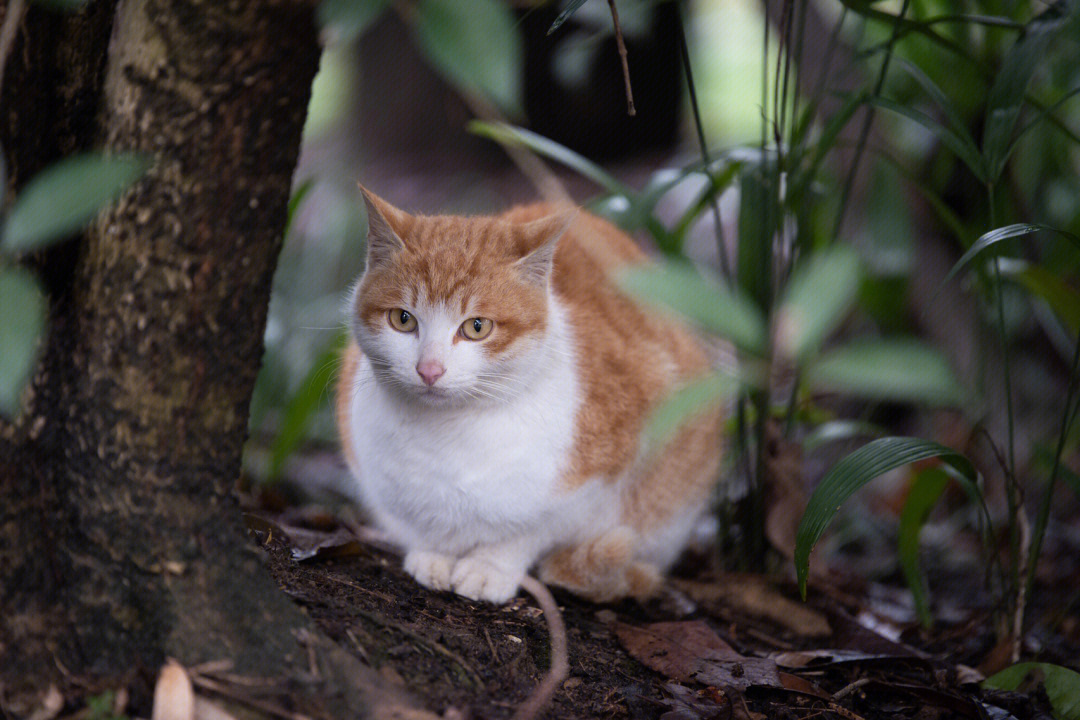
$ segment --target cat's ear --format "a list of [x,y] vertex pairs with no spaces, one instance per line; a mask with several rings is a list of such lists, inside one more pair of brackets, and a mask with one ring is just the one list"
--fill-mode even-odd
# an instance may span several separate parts
[[360,185],[359,188],[364,200],[368,222],[367,257],[367,267],[372,268],[385,263],[397,253],[405,248],[401,235],[409,218],[408,214],[394,207]]
[[519,259],[513,264],[527,281],[546,287],[552,270],[554,257],[559,241],[578,214],[577,209],[570,209],[524,224],[522,228],[526,237],[526,247],[531,248],[529,252]]

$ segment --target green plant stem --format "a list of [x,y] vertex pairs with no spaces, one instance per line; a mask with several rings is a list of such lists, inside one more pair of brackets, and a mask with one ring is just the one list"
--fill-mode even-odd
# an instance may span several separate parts
[[1027,575],[1025,582],[1027,596],[1030,597],[1034,581],[1036,567],[1049,518],[1053,495],[1060,470],[1060,463],[1068,433],[1075,415],[1074,402],[1078,381],[1078,369],[1080,369],[1080,333],[1078,335],[1072,361],[1061,426],[1051,471],[1035,524],[1028,561]]
[[[1007,417],[1007,461],[1005,487],[1009,521],[1010,587],[1011,599],[1014,605],[1018,601],[1019,583],[1019,529],[1017,525],[1017,514],[1021,511],[1015,472],[1015,422],[1011,388],[1011,374],[1008,347],[1004,318],[1003,284],[1001,279],[998,258],[993,260],[993,287],[996,298],[997,329],[1001,345],[1003,378]],[[990,213],[991,227],[997,227],[997,217],[993,182],[988,182],[986,186]]]
[[[695,128],[703,164],[703,171],[714,186],[715,180],[712,173],[711,162],[700,113],[699,104],[694,83],[681,3],[675,2],[678,15],[680,48],[683,67],[686,79]],[[722,277],[730,286],[733,281],[733,275],[729,260],[723,231],[722,220],[718,197],[714,194],[711,203],[713,214],[717,247]]]
[[[870,129],[875,113],[873,106],[869,106],[861,127],[856,149],[856,153],[844,185],[837,218],[832,237],[836,239],[840,235],[859,165],[867,143]],[[895,18],[891,35],[886,48],[885,53],[873,93],[873,97],[879,97],[881,93],[896,43],[900,35],[900,31],[910,4],[910,0],[904,0],[900,12]]]

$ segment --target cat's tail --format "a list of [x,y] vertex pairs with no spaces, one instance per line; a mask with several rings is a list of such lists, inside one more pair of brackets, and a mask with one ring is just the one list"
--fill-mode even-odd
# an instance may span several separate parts
[[543,582],[562,586],[581,596],[597,602],[606,602],[628,596],[643,599],[653,595],[658,588],[662,577],[660,569],[651,563],[641,561],[635,558],[639,538],[636,531],[627,526],[619,526],[597,537],[579,544],[555,550],[541,562],[539,577]]

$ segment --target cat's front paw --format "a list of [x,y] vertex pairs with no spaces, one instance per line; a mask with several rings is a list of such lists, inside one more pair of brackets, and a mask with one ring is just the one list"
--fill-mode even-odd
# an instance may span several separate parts
[[470,599],[479,600],[500,604],[504,603],[516,595],[523,573],[508,573],[485,560],[474,558],[464,558],[455,564],[451,578],[451,585],[455,592]]
[[413,551],[407,553],[404,560],[404,569],[423,586],[435,590],[443,591],[450,590],[452,586],[451,576],[454,565],[454,558],[443,554],[426,551]]

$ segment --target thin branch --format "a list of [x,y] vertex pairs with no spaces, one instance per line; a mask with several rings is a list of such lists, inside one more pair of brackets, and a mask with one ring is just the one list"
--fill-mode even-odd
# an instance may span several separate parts
[[569,674],[569,668],[566,631],[561,614],[555,601],[547,587],[527,574],[521,582],[521,586],[535,598],[542,610],[549,629],[551,648],[551,665],[547,675],[530,696],[518,709],[511,720],[532,720],[541,714],[547,706],[555,692]]
[[627,52],[615,2],[615,0],[608,0],[609,7],[611,12],[616,40],[621,62],[623,74],[628,107],[628,115],[635,116],[636,112],[633,97],[629,72],[627,57]]
[[0,88],[3,84],[4,69],[11,51],[17,29],[25,12],[26,6],[26,0],[10,0],[6,8],[3,24],[0,28]]

